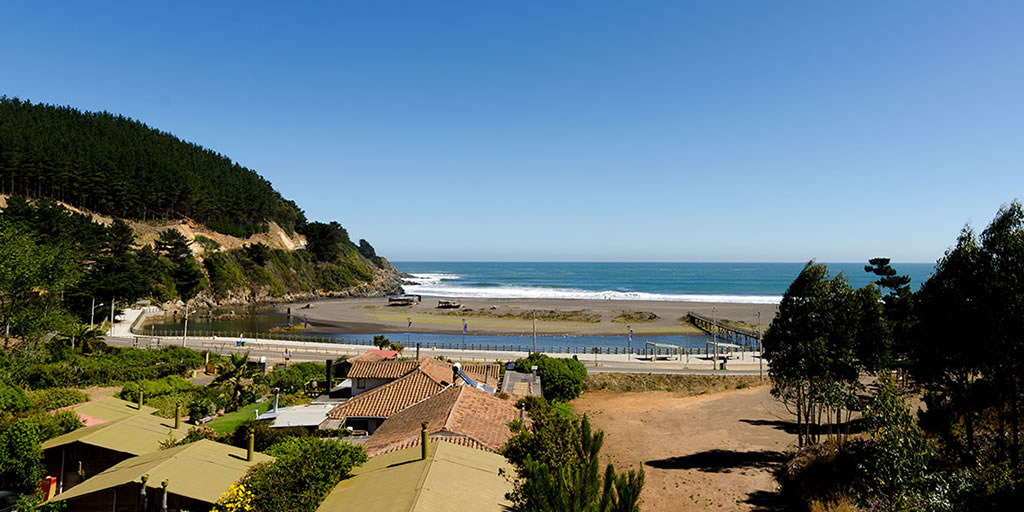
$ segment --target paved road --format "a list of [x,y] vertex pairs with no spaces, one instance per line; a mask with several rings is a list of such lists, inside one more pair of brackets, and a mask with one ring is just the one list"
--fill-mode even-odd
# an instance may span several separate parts
[[[191,338],[184,344],[181,338],[153,338],[138,336],[109,336],[104,339],[109,345],[157,349],[169,345],[185,346],[197,350],[207,350],[222,355],[231,353],[248,352],[251,359],[259,360],[263,356],[270,363],[289,361],[297,362],[310,361],[322,361],[346,355],[351,356],[365,352],[369,347],[273,340],[246,340],[245,346],[238,346],[236,339]],[[748,356],[747,361],[730,363],[727,370],[713,370],[711,361],[692,357],[689,363],[676,361],[660,360],[653,363],[649,361],[627,360],[624,355],[602,355],[598,356],[596,362],[592,355],[580,355],[579,359],[592,372],[680,374],[703,375],[759,375],[757,364],[752,364]],[[479,362],[510,361],[524,357],[529,354],[521,352],[435,349],[425,350],[420,355],[438,355],[464,362]],[[415,356],[415,347],[405,349],[404,356]],[[572,357],[567,354],[550,354],[557,357]]]

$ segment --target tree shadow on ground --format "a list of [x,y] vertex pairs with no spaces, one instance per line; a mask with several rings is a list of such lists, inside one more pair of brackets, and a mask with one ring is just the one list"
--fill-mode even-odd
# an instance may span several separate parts
[[[787,433],[793,435],[797,435],[797,425],[794,421],[778,420],[742,419],[738,421],[755,426],[767,426]],[[865,432],[865,425],[860,417],[849,422],[849,434],[855,434]],[[828,434],[828,425],[816,426],[811,425],[811,433],[816,433],[823,436]],[[846,423],[841,428],[846,429]]]
[[777,492],[769,491],[756,491],[749,494],[743,502],[753,506],[752,510],[756,512],[768,512],[783,511],[787,508]]
[[779,464],[785,461],[786,457],[783,452],[767,450],[757,451],[738,451],[715,449],[688,455],[656,460],[646,461],[645,465],[660,469],[695,469],[703,472],[726,473],[738,470],[749,469],[772,469]]
[[[646,461],[644,465],[654,468],[670,470],[685,470],[689,469],[712,473],[730,473],[735,471],[752,470],[764,470],[772,473],[788,458],[784,452],[768,450],[754,451],[740,451],[715,449],[684,456],[680,456],[657,460]],[[777,492],[759,490],[749,494],[743,502],[753,506],[753,510],[766,512],[771,511],[781,511],[785,508]]]

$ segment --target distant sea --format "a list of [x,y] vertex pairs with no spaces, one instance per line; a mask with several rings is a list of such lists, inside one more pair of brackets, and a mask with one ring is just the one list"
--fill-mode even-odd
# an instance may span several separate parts
[[[786,289],[804,267],[804,263],[562,263],[504,262],[393,262],[399,270],[413,275],[415,284],[404,286],[407,293],[443,297],[601,299],[775,304],[779,302]],[[831,274],[843,272],[853,287],[860,287],[874,280],[874,276],[863,271],[864,263],[828,263]],[[929,263],[894,263],[893,267],[901,274],[910,276],[915,290],[934,272],[934,265]]]

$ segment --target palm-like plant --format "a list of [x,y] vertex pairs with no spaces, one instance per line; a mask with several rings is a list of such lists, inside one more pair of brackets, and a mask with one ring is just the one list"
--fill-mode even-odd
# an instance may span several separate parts
[[252,388],[254,378],[257,374],[257,369],[248,365],[249,352],[243,353],[234,353],[224,362],[219,365],[218,370],[218,376],[213,380],[215,385],[222,384],[226,384],[231,394],[231,406],[232,410],[237,409],[241,404],[242,399],[246,392]]
[[86,324],[76,322],[63,333],[63,337],[69,341],[72,351],[76,346],[76,342],[80,344],[83,355],[88,352],[90,343],[100,338],[103,334],[102,330]]

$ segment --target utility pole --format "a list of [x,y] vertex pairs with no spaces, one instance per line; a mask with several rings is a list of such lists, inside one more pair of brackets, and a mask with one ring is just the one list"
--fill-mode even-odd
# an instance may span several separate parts
[[713,313],[712,332],[713,336],[714,356],[714,368],[712,369],[718,370],[719,361],[719,349],[717,339],[717,332],[718,328],[717,323],[716,308],[713,308],[712,315]]
[[758,311],[757,316],[758,349],[759,369],[759,380],[763,382],[763,354],[761,326],[761,313]]

